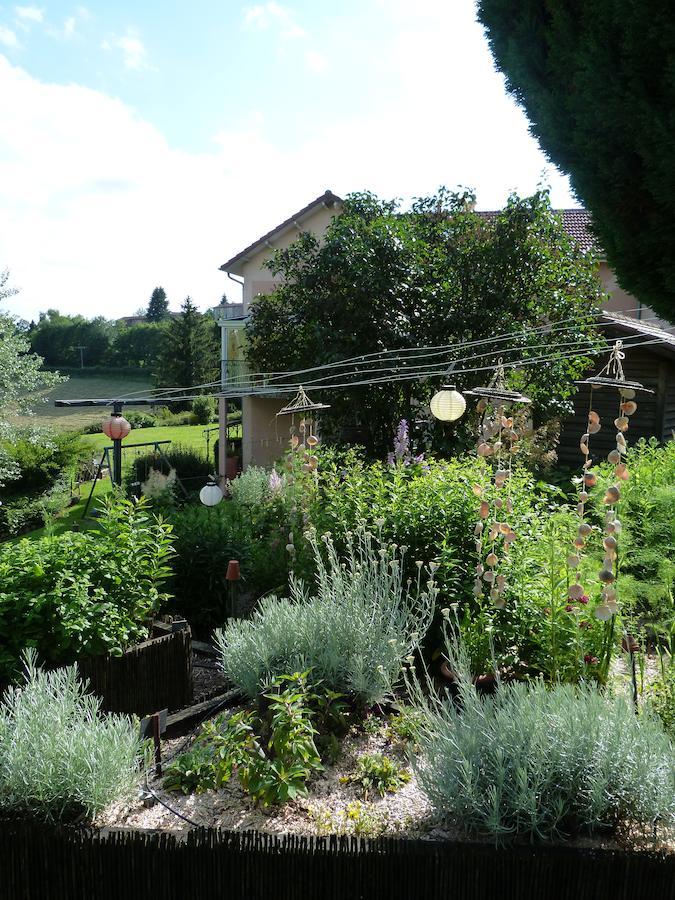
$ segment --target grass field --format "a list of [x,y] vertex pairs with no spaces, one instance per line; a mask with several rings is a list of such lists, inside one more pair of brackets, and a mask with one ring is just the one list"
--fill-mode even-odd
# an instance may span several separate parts
[[[53,405],[53,401],[59,399],[111,399],[150,391],[151,387],[149,378],[128,376],[117,377],[109,375],[71,375],[67,381],[54,387],[47,395],[47,402],[38,404],[35,408],[33,417],[23,417],[19,420],[25,423],[36,422],[42,425],[51,425],[57,429],[79,430],[94,422],[100,422],[109,410],[105,408],[58,408]],[[127,409],[142,408],[130,404]]]

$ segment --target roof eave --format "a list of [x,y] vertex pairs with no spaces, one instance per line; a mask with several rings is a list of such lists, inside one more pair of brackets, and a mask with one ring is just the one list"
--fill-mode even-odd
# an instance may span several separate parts
[[321,206],[329,208],[343,202],[342,198],[328,190],[295,214],[287,219],[220,266],[220,270],[232,274],[242,276],[242,267],[265,245],[272,248],[272,240],[299,226],[303,221],[307,219]]

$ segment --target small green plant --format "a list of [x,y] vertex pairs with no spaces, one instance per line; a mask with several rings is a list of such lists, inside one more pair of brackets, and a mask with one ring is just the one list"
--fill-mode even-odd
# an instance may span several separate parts
[[644,705],[653,713],[658,716],[669,735],[675,740],[675,665],[671,665],[649,686]]
[[412,744],[417,744],[419,731],[423,721],[418,711],[411,707],[406,705],[402,705],[398,713],[392,715],[389,720],[389,727],[392,734],[400,740]]
[[88,692],[78,678],[75,666],[45,672],[36,666],[36,653],[30,652],[25,655],[24,684],[8,689],[0,705],[0,812],[16,814],[49,821],[69,821],[83,817],[90,819],[112,802],[132,797],[137,783],[143,755],[137,728],[127,717],[101,714],[99,700]]
[[219,788],[229,781],[238,766],[245,766],[248,753],[258,747],[253,727],[255,719],[251,713],[245,711],[229,716],[222,715],[203,724],[190,750],[179,755],[166,769],[164,785],[167,790],[181,791],[186,794],[202,792]]
[[342,809],[336,812],[321,804],[314,806],[310,811],[310,816],[314,821],[317,832],[321,835],[335,834],[352,835],[371,838],[380,836],[387,831],[390,826],[390,819],[386,810],[382,810],[371,804],[356,800],[349,803]]
[[411,776],[409,771],[397,765],[391,758],[379,753],[361,755],[357,761],[356,767],[353,773],[341,779],[343,783],[357,784],[362,790],[364,799],[368,799],[369,794],[374,791],[382,798],[387,793],[393,793],[410,781]]
[[164,784],[167,789],[191,793],[220,788],[236,773],[242,785],[255,801],[263,806],[283,803],[307,794],[306,780],[323,768],[315,739],[317,735],[311,705],[317,698],[308,685],[308,672],[275,678],[263,698],[266,703],[265,715],[259,717],[247,711],[215,719],[202,727],[191,750],[181,754],[167,770]]
[[264,806],[281,803],[307,795],[306,783],[310,776],[323,768],[315,742],[316,734],[308,701],[307,672],[276,678],[272,685],[272,690],[264,695],[269,702],[270,736],[267,745],[268,755],[250,755],[246,765],[241,769],[241,782],[253,798]]

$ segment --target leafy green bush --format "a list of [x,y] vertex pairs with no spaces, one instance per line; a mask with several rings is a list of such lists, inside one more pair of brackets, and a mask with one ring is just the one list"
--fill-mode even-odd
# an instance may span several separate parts
[[382,797],[387,793],[393,793],[410,781],[410,773],[387,756],[379,753],[361,755],[358,759],[354,772],[342,779],[344,783],[357,784],[363,792],[364,799],[368,799],[368,794],[374,791]]
[[499,843],[507,837],[526,836],[532,839],[548,839],[560,835],[601,832],[627,822],[648,826],[658,819],[667,825],[675,822],[675,752],[659,721],[646,714],[638,719],[626,697],[608,697],[592,686],[554,685],[548,689],[542,681],[502,685],[493,697],[481,697],[469,679],[466,656],[457,647],[448,646],[448,656],[459,675],[460,708],[416,682],[411,684],[416,706],[424,721],[418,731],[419,747],[411,761],[419,782],[438,815],[451,825],[472,834],[486,834]]
[[87,693],[78,678],[76,666],[45,672],[35,666],[35,654],[28,654],[26,664],[25,684],[8,689],[0,705],[0,813],[17,814],[46,820],[69,821],[84,815],[90,819],[112,802],[132,796],[138,777],[141,750],[136,727],[124,716],[100,715],[98,699]]
[[274,498],[270,482],[271,474],[263,467],[250,466],[229,484],[229,493],[233,503],[237,506],[250,510],[255,510],[263,507]]
[[173,443],[170,448],[163,453],[153,452],[134,457],[131,465],[125,477],[126,492],[131,493],[132,486],[146,481],[151,470],[156,470],[167,476],[172,469],[175,470],[177,478],[186,483],[185,488],[190,489],[194,488],[193,480],[198,481],[200,488],[211,472],[211,466],[204,453]]
[[76,476],[79,466],[88,458],[88,451],[81,441],[79,434],[67,431],[57,432],[50,429],[26,429],[11,441],[2,441],[2,447],[19,467],[19,475],[3,489],[3,496],[41,494],[50,488],[57,479]]
[[192,413],[195,424],[208,425],[214,418],[216,407],[216,401],[214,397],[206,395],[201,395],[192,400]]
[[68,532],[0,547],[0,677],[11,677],[24,647],[36,647],[41,659],[52,663],[71,662],[82,654],[120,653],[127,647],[147,636],[148,625],[167,597],[160,590],[169,573],[167,562],[171,554],[170,528],[149,515],[145,504],[111,498],[106,503],[104,515],[95,529],[84,533]]
[[41,494],[24,496],[12,496],[3,500],[0,506],[0,538],[11,537],[43,527],[56,515],[68,506],[71,500],[71,495],[68,487],[62,480],[58,480],[52,488]]
[[158,421],[156,416],[146,411],[138,410],[129,410],[125,412],[125,417],[132,426],[134,428],[145,428],[154,427],[157,425]]
[[311,593],[303,583],[291,578],[289,599],[265,598],[250,620],[230,622],[224,630],[216,632],[224,672],[248,697],[255,698],[276,675],[307,668],[328,689],[350,695],[363,705],[381,701],[400,675],[402,663],[418,646],[430,622],[437,590],[432,580],[422,589],[422,562],[417,567],[417,578],[413,584],[406,584],[403,573],[404,552],[397,554],[393,547],[378,544],[368,532],[360,530],[346,539],[347,551],[343,562],[329,534],[324,536],[325,558],[314,535],[308,535],[314,552],[317,576]]
[[[238,510],[233,503],[223,502],[212,508],[190,505],[169,512],[173,527],[175,554],[171,590],[175,596],[174,607],[188,618],[192,626],[200,630],[206,630],[223,624],[228,617],[234,614],[234,591],[257,595],[285,584],[288,576],[287,560],[279,527],[272,529],[260,516]],[[229,559],[238,559],[243,580],[233,587],[225,578]]]
[[[668,653],[675,651],[675,441],[661,446],[653,439],[649,441],[641,440],[628,450],[626,461],[631,477],[621,485],[621,499],[617,508],[623,526],[618,547],[620,575],[617,585],[620,606],[631,630],[636,634],[645,628],[649,640],[661,645]],[[590,493],[598,522],[604,513],[602,498],[607,485],[614,482],[613,467],[607,464],[601,466],[598,486]],[[601,548],[597,547],[597,556],[601,559]]]

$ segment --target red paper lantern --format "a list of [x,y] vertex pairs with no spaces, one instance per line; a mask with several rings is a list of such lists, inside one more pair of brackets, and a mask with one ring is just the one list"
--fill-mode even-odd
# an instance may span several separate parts
[[240,571],[240,565],[238,560],[230,560],[228,564],[227,572],[225,578],[229,581],[233,581],[240,580],[241,576]]
[[102,423],[102,432],[112,440],[120,440],[126,438],[131,430],[131,425],[122,415],[113,415]]

